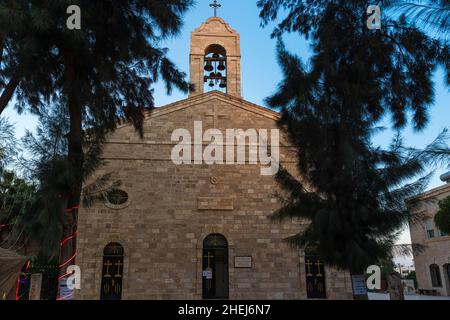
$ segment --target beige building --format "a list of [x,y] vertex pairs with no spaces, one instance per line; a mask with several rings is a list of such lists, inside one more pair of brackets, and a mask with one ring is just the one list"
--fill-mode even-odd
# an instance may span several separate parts
[[438,202],[450,196],[450,180],[446,179],[446,184],[428,191],[409,201],[410,212],[417,214],[421,217],[421,221],[410,225],[412,243],[421,245],[422,249],[414,251],[414,259],[419,291],[423,293],[437,293],[444,296],[450,296],[450,236],[444,233],[437,228],[434,222],[434,217],[439,208]]
[[[145,134],[142,140],[130,124],[124,124],[108,139],[103,154],[106,164],[96,172],[96,177],[111,173],[113,178],[121,181],[122,185],[108,195],[108,201],[80,209],[79,215],[76,264],[80,266],[82,274],[81,290],[75,294],[76,299],[304,299],[310,298],[352,299],[350,274],[324,266],[320,259],[288,246],[283,240],[299,231],[302,226],[301,222],[276,223],[269,220],[268,216],[281,206],[276,195],[277,184],[273,176],[262,174],[262,169],[277,165],[274,149],[278,144],[273,134],[277,129],[277,113],[244,100],[241,96],[240,37],[222,18],[212,17],[191,34],[190,76],[195,88],[187,99],[156,109],[148,115],[144,124]],[[198,157],[211,148],[212,137],[208,142],[199,132],[199,123],[203,133],[214,128],[215,147],[223,147],[224,157],[234,159],[234,163],[222,164],[218,155],[220,148],[211,153],[216,161],[213,165]],[[290,147],[281,136],[279,162],[291,171],[295,166],[295,158]],[[243,129],[231,140],[218,141],[222,132],[225,137],[227,129]],[[261,151],[272,150],[270,163],[261,156]],[[239,164],[239,150],[244,150],[245,161]],[[182,163],[173,159],[182,154]],[[258,132],[258,139],[251,138],[253,132]]]

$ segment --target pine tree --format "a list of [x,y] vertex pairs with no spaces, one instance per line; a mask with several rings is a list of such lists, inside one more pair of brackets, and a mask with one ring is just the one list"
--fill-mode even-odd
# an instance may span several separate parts
[[[271,217],[276,220],[296,218],[309,220],[310,225],[288,240],[297,247],[313,249],[329,265],[349,271],[353,274],[362,274],[367,266],[389,259],[399,230],[410,219],[403,201],[423,190],[428,180],[427,167],[430,162],[426,155],[435,145],[431,144],[425,151],[414,151],[404,147],[400,135],[395,136],[389,150],[373,147],[371,139],[378,129],[377,124],[386,115],[392,115],[393,127],[399,131],[408,124],[408,114],[412,114],[411,122],[417,130],[422,130],[428,122],[428,110],[433,101],[434,94],[431,76],[441,62],[444,45],[437,40],[432,39],[408,23],[404,17],[394,19],[384,18],[382,30],[369,30],[366,25],[368,1],[316,1],[259,0],[263,25],[277,19],[280,13],[287,11],[287,16],[278,24],[273,33],[278,40],[278,54],[284,77],[276,93],[267,99],[268,105],[281,110],[280,126],[286,129],[290,141],[298,150],[297,169],[304,180],[300,181],[283,168],[276,177],[283,189],[284,205]],[[281,37],[287,32],[294,32],[311,40],[313,54],[308,69],[299,58],[286,50]]]
[[4,171],[6,166],[11,163],[14,157],[18,154],[17,142],[14,135],[14,127],[7,119],[0,117],[0,175]]
[[19,228],[19,222],[29,211],[34,200],[34,196],[36,189],[34,185],[24,179],[19,178],[15,172],[7,170],[5,170],[0,173],[0,247],[15,250],[19,250],[23,252],[27,244],[27,236],[23,233],[24,230]]
[[[59,218],[65,221],[63,233],[65,237],[74,234],[76,229],[77,209],[80,199],[86,159],[83,150],[86,128],[95,133],[96,139],[102,139],[106,133],[115,129],[119,119],[129,120],[142,136],[144,115],[153,109],[153,96],[152,85],[159,79],[164,80],[169,94],[174,87],[186,92],[190,85],[184,80],[185,74],[179,71],[167,57],[167,50],[160,46],[161,41],[178,33],[182,25],[182,17],[192,4],[193,0],[173,0],[131,1],[52,0],[44,2],[36,0],[20,1],[0,0],[0,20],[2,24],[0,42],[6,50],[2,50],[0,84],[6,88],[12,83],[19,111],[28,110],[39,114],[51,104],[64,106],[68,112],[70,122],[67,134],[68,143],[66,163],[55,163],[55,170],[65,170],[72,173],[75,179],[68,190],[59,190],[59,195],[72,217],[71,221],[67,220],[66,210],[61,208]],[[81,10],[81,30],[70,30],[66,27],[67,7],[77,5]],[[74,238],[61,253],[61,262],[74,256]],[[12,96],[7,94],[6,100]]]
[[20,219],[29,211],[33,202],[36,189],[33,183],[19,177],[17,173],[13,169],[12,164],[16,162],[16,158],[21,150],[15,137],[13,125],[6,119],[0,117],[0,247],[16,250],[22,249],[27,246],[26,235],[18,227]]
[[[66,135],[70,126],[70,120],[67,110],[59,106],[54,106],[49,110],[41,113],[35,134],[27,131],[22,140],[23,145],[28,154],[27,158],[21,157],[20,166],[27,175],[27,179],[34,182],[36,188],[30,208],[17,221],[16,228],[23,232],[32,244],[40,249],[36,252],[43,259],[51,260],[58,257],[60,248],[60,242],[63,236],[63,227],[68,224],[73,226],[76,222],[71,215],[61,216],[61,210],[65,209],[65,199],[61,196],[70,192],[73,184],[77,181],[78,177],[71,171],[70,164],[67,160],[68,144]],[[102,135],[99,141],[91,129],[88,136],[84,141],[83,149],[85,157],[82,180],[84,184],[97,167],[103,163],[99,156],[103,139]],[[95,201],[104,200],[107,192],[119,185],[121,181],[111,181],[111,172],[98,178],[93,182],[84,186],[82,190],[82,199],[87,207]]]
[[409,19],[426,28],[437,32],[441,36],[447,37],[450,30],[450,0],[439,0],[417,1],[392,0],[390,1],[385,1],[387,5],[395,10],[395,12],[401,12]]

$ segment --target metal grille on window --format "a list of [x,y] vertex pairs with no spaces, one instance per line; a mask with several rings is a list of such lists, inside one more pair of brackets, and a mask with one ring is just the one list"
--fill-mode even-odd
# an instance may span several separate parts
[[114,205],[121,205],[125,204],[128,200],[128,195],[125,191],[117,189],[116,189],[109,191],[107,194],[107,198],[108,202]]

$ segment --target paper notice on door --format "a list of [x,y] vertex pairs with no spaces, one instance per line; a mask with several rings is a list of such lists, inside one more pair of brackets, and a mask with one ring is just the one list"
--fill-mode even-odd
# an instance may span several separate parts
[[205,277],[207,279],[212,279],[213,277],[212,271],[208,270],[204,270],[206,271],[203,271],[203,277]]

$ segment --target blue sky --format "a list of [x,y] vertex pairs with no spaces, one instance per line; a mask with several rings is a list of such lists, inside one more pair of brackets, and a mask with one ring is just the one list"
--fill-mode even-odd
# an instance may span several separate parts
[[[256,6],[256,0],[221,0],[222,6],[218,15],[226,20],[241,35],[243,97],[247,100],[264,106],[264,99],[273,93],[282,77],[276,58],[276,41],[270,38],[272,27],[260,28],[259,12]],[[436,95],[434,104],[430,109],[430,123],[424,131],[418,133],[408,127],[404,132],[406,145],[419,148],[423,147],[432,141],[444,127],[450,127],[449,107],[450,102],[449,91],[444,85],[443,71],[438,71],[434,77],[436,85],[435,89]],[[167,40],[163,45],[170,49],[169,57],[178,65],[180,69],[188,73],[189,69],[189,53],[190,33],[198,27],[209,17],[213,15],[213,11],[209,6],[212,0],[197,0],[196,6],[185,15],[185,24],[181,33],[176,38]],[[31,130],[35,127],[36,119],[30,115],[18,115],[14,110],[12,102],[2,116],[8,117],[16,126],[16,135],[20,138],[24,133],[26,129]],[[306,62],[311,53],[308,42],[297,35],[289,35],[284,38],[288,48],[302,58]],[[171,96],[166,95],[163,84],[156,84],[155,89],[155,101],[157,106],[161,106],[187,97],[179,92],[173,92]],[[386,146],[392,137],[392,132],[387,130],[374,138],[374,144]],[[436,172],[428,188],[436,187],[442,184],[438,176],[445,172],[444,168]],[[389,127],[389,118],[382,125]],[[408,237],[401,237],[406,241]]]

